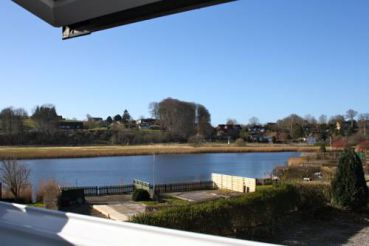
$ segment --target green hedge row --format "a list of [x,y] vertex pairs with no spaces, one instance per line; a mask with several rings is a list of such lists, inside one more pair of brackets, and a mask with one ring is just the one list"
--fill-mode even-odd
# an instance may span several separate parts
[[133,217],[132,222],[181,230],[210,234],[249,239],[270,236],[274,233],[279,223],[285,216],[297,211],[301,211],[305,213],[314,213],[325,206],[327,202],[327,197],[325,193],[326,188],[314,186],[304,186],[284,185],[261,190],[257,192],[233,198],[213,201],[162,210],[154,213],[147,214],[143,214]]

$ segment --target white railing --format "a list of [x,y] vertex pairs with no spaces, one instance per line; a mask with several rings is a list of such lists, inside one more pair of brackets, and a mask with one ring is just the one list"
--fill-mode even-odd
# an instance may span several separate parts
[[23,205],[4,203],[0,202],[0,245],[74,245],[95,245],[112,246],[117,245],[140,246],[149,246],[153,245],[166,246],[193,246],[238,245],[267,245],[269,244],[227,238],[160,228],[130,223],[116,222],[110,220],[75,214],[28,207]]

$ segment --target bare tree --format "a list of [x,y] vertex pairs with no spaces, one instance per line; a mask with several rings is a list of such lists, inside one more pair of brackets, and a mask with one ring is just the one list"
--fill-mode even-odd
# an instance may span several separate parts
[[203,137],[207,138],[211,137],[211,132],[212,134],[213,129],[210,123],[211,121],[211,116],[209,112],[206,107],[200,104],[196,104],[196,115],[197,131],[198,135],[202,135]]
[[253,117],[249,119],[249,124],[253,126],[258,125],[260,122],[258,118],[257,117]]
[[342,115],[336,115],[331,117],[330,116],[329,123],[330,124],[335,125],[338,121],[341,125],[342,124],[345,122],[345,117]]
[[357,116],[358,112],[352,109],[350,109],[346,111],[346,116],[351,122],[351,128],[353,128],[354,124],[354,118]]
[[45,104],[47,105],[38,106],[36,107],[32,116],[32,119],[37,123],[39,130],[48,133],[54,132],[56,130],[59,119],[55,106],[50,104]]
[[[158,114],[160,121],[161,127],[167,130],[171,134],[181,139],[186,139],[196,133],[196,121],[202,120],[196,117],[196,104],[188,102],[181,101],[177,99],[168,98],[161,101],[158,105]],[[197,112],[199,117],[204,119],[205,121],[210,120],[210,114],[208,115],[208,111],[204,109],[204,110]],[[201,108],[198,104],[197,109]],[[204,115],[200,115],[203,111]]]
[[153,103],[150,103],[149,107],[149,111],[152,118],[157,119],[161,118],[160,117],[159,110],[159,103],[155,102],[151,102]]
[[293,136],[294,129],[298,129],[296,128],[302,129],[305,124],[305,120],[301,117],[300,116],[295,114],[292,114],[287,117],[281,120],[278,120],[277,123],[279,127],[283,129],[288,130],[290,135]]
[[23,132],[24,128],[23,120],[27,117],[27,112],[23,109],[14,109],[10,107],[10,108],[3,109],[0,113],[0,123],[1,121],[0,127],[2,128],[3,132],[8,134],[21,133]]
[[29,184],[29,179],[30,171],[28,168],[21,164],[16,161],[18,160],[3,160],[2,162],[1,160],[0,171],[0,181],[7,187],[14,197],[15,199],[19,198],[22,190],[26,188]]
[[304,119],[305,119],[306,122],[310,124],[315,125],[317,124],[317,121],[315,117],[309,114],[307,114]]
[[235,119],[229,118],[226,123],[228,125],[236,125],[237,124],[237,120]]
[[369,120],[369,113],[363,113],[358,116],[359,122],[359,126],[362,131],[363,131],[363,135],[365,136],[367,135],[367,131]]
[[322,114],[319,118],[319,124],[327,124],[327,120],[328,122],[327,118],[328,119],[326,115]]

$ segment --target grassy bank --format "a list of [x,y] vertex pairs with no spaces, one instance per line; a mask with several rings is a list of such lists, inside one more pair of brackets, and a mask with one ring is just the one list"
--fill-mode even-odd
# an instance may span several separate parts
[[231,145],[220,144],[208,145],[204,145],[199,147],[195,147],[185,144],[170,144],[166,145],[148,145],[126,146],[94,146],[72,147],[0,147],[0,159],[5,158],[28,159],[68,158],[100,157],[107,156],[125,156],[140,155],[165,154],[186,154],[209,153],[237,153],[260,152],[307,152],[318,151],[318,147],[291,145],[253,145],[242,147]]

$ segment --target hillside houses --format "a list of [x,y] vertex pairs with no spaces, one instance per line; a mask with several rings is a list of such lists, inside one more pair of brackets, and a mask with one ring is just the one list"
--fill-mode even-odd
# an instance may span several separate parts
[[160,124],[159,120],[158,120],[151,118],[144,118],[139,120],[138,120],[135,122],[138,129],[147,129],[156,130],[160,129]]
[[215,128],[216,134],[216,138],[221,140],[230,138],[235,139],[239,137],[240,132],[242,129],[241,125],[237,124],[220,124]]
[[81,121],[64,120],[60,120],[57,125],[58,129],[65,130],[80,130],[84,128],[84,123]]

